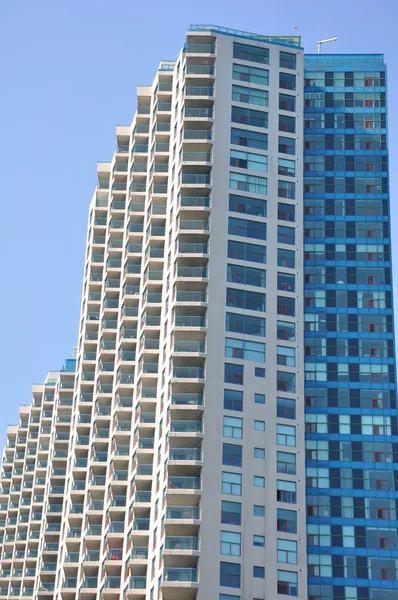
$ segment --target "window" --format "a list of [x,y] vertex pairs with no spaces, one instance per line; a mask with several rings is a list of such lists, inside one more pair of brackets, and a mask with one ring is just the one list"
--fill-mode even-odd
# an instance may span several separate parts
[[219,600],[240,600],[241,597],[236,595],[226,594],[220,594],[219,596]]
[[277,400],[277,415],[279,418],[292,419],[296,419],[296,401],[293,399],[278,397]]
[[262,246],[248,243],[229,240],[228,243],[228,258],[264,264],[266,264],[266,246]]
[[242,507],[241,503],[235,502],[225,501],[221,501],[221,522],[225,524],[237,525],[240,526],[241,524],[241,519]]
[[240,586],[240,570],[241,568],[239,563],[220,562],[220,586],[239,588]]
[[283,531],[289,533],[297,533],[297,513],[294,511],[283,509],[277,508],[277,531]]
[[[265,64],[269,64],[269,50],[265,48],[234,42],[233,49],[233,57],[237,59],[242,60],[258,63]],[[294,56],[295,59],[295,55],[290,55]]]
[[281,89],[285,89],[293,91],[296,90],[296,76],[293,74],[281,72],[279,74],[279,86]]
[[295,276],[294,274],[278,272],[277,277],[277,288],[279,291],[294,292],[295,292]]
[[295,252],[291,250],[289,250],[278,248],[277,251],[277,264],[279,267],[290,268],[295,268]]
[[291,453],[281,452],[277,451],[277,472],[292,475],[296,475],[296,455]]
[[295,393],[296,389],[296,383],[295,374],[281,371],[277,371],[277,390],[284,392]]
[[[266,270],[241,265],[229,264],[227,266],[227,282],[237,283],[243,285],[247,285],[266,288]],[[265,325],[265,319],[264,321],[264,327]]]
[[291,222],[295,222],[295,206],[290,204],[282,203],[278,202],[278,219]]
[[279,131],[284,132],[291,133],[295,133],[296,129],[296,122],[295,117],[291,117],[286,115],[279,114]]
[[241,534],[233,532],[221,531],[220,549],[220,553],[224,555],[235,556],[239,557],[241,554]]
[[277,346],[277,364],[290,367],[295,367],[295,349],[290,347],[281,346]]
[[264,517],[265,515],[265,506],[261,505],[254,505],[253,510],[253,515],[257,517]]
[[281,480],[277,480],[277,501],[281,502],[290,503],[296,503],[296,483],[288,481]]
[[222,472],[222,493],[230,495],[240,496],[242,492],[242,475],[234,473],[226,472]]
[[260,535],[253,535],[253,546],[264,547],[265,545],[265,537]]
[[269,71],[265,69],[261,69],[254,67],[245,66],[236,64],[233,64],[233,73],[232,78],[235,80],[267,86],[269,85]]
[[234,438],[241,439],[243,435],[243,418],[224,416],[223,419],[223,435],[226,437],[230,437]]
[[265,478],[260,476],[254,476],[253,481],[253,483],[254,487],[261,488],[265,488]]
[[266,294],[258,292],[253,292],[246,290],[237,289],[233,288],[227,288],[226,302],[227,306],[237,308],[246,309],[248,310],[265,312],[266,308]]
[[265,320],[259,317],[255,317],[243,314],[233,313],[226,313],[226,331],[230,331],[234,332],[248,335],[252,335],[264,337],[265,335]]
[[243,392],[236,390],[232,390],[224,389],[224,409],[238,411],[243,412]]
[[254,448],[254,458],[263,459],[265,459],[265,449],[263,448]]
[[278,196],[284,198],[294,200],[295,198],[295,184],[294,182],[284,181],[279,180],[278,183]]
[[260,566],[253,566],[253,577],[256,578],[260,578],[264,579],[265,577],[265,568]]
[[265,378],[266,374],[266,370],[264,368],[256,367],[255,368],[254,372],[255,376],[255,377],[264,378]]
[[257,420],[255,420],[254,423],[254,430],[257,431],[265,431],[265,421]]
[[277,443],[278,445],[294,447],[296,446],[296,427],[287,425],[277,424],[276,428],[277,430]]
[[296,54],[295,54],[288,52],[280,51],[280,59],[279,66],[282,68],[292,69],[296,69]]
[[293,298],[286,297],[282,296],[278,296],[277,299],[277,310],[278,314],[281,314],[289,316],[295,316],[295,299]]
[[264,133],[248,131],[243,129],[233,128],[231,130],[231,144],[241,146],[263,150],[268,150],[268,134]]
[[267,223],[232,217],[229,217],[228,224],[228,233],[231,235],[246,237],[257,239],[264,241],[266,241],[267,235]]
[[224,443],[223,446],[223,456],[222,454],[223,465],[238,467],[242,467],[242,446]]
[[266,398],[264,394],[256,393],[255,392],[254,398],[254,402],[260,404],[265,404],[266,402]]
[[278,594],[282,594],[292,596],[298,596],[298,574],[295,572],[277,570],[277,588]]
[[244,369],[243,365],[227,363],[224,366],[224,381],[227,383],[231,383],[237,385],[243,385],[244,378],[243,380]]
[[297,564],[297,542],[289,540],[277,539],[277,558],[278,562],[290,564]]
[[267,178],[250,175],[239,173],[231,172],[230,175],[229,188],[236,190],[264,195],[267,194]]
[[268,113],[264,111],[234,106],[232,107],[231,122],[261,128],[268,128]]
[[225,356],[231,358],[237,358],[250,361],[261,362],[265,362],[265,344],[260,342],[255,342],[243,340],[239,340],[234,338],[225,338]]
[[296,101],[295,96],[280,93],[279,96],[279,109],[282,110],[295,112]]
[[295,341],[295,324],[293,323],[281,321],[277,320],[277,339],[282,340],[291,341],[289,342]]
[[295,139],[282,136],[279,136],[278,145],[278,152],[291,155],[295,155]]
[[235,212],[249,215],[253,215],[263,217],[267,217],[267,201],[265,200],[248,197],[241,195],[229,194],[229,209],[231,212]]
[[268,107],[268,91],[263,90],[256,88],[252,88],[236,85],[232,85],[232,101],[254,105],[264,107]]

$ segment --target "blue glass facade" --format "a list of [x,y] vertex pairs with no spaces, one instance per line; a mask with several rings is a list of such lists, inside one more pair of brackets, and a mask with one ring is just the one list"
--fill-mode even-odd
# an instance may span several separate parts
[[307,55],[305,61],[304,223],[305,249],[305,300],[306,460],[308,563],[308,599],[315,600],[398,600],[398,594],[398,447],[389,214],[386,85],[386,68],[382,55]]

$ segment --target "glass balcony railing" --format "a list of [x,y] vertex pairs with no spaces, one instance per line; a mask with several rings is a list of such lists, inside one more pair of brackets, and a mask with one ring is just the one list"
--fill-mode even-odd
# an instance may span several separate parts
[[169,567],[164,569],[164,582],[175,582],[198,583],[198,570],[191,568],[175,568]]
[[185,96],[208,96],[212,97],[214,94],[214,89],[213,87],[203,86],[186,86],[185,91]]
[[91,576],[86,576],[83,580],[81,586],[81,588],[84,588],[97,589],[98,582],[97,577]]
[[109,560],[122,560],[123,554],[123,552],[122,548],[109,548],[107,551],[106,555],[106,559]]
[[150,520],[149,518],[137,518],[133,520],[133,530],[149,530],[149,526]]
[[148,557],[148,548],[144,546],[145,547],[134,546],[131,552],[131,559],[134,560],[146,560]]
[[146,577],[144,576],[131,576],[129,580],[129,587],[130,589],[134,589],[145,590],[146,588]]
[[186,47],[186,53],[191,54],[191,53],[198,54],[214,54],[215,52],[215,45],[211,44],[201,44],[197,43],[199,44],[187,44]]
[[195,220],[191,219],[187,220],[188,219],[184,220],[180,220],[179,222],[179,226],[181,230],[188,230],[192,231],[197,230],[209,230],[210,226],[210,222],[207,220]]
[[189,75],[214,75],[215,73],[215,67],[210,65],[205,65],[187,64],[186,67],[186,74]]
[[141,391],[141,397],[144,398],[156,398],[157,392],[157,388],[155,387],[143,387]]
[[183,520],[200,520],[200,508],[196,506],[185,506],[181,507],[175,506],[170,506],[166,508],[166,519]]
[[79,552],[68,552],[65,556],[65,562],[70,563],[79,563]]
[[202,316],[192,316],[180,315],[176,315],[175,320],[175,327],[206,327],[206,317]]
[[205,369],[198,367],[174,367],[173,372],[173,378],[194,379],[205,379]]
[[203,433],[203,422],[194,420],[172,420],[170,424],[170,432]]
[[192,489],[201,490],[201,482],[200,477],[187,477],[169,476],[168,481],[168,487],[171,489]]
[[210,185],[211,183],[211,176],[207,174],[187,173],[182,173],[181,180],[182,184],[193,185],[203,185],[201,184]]
[[138,441],[138,448],[143,449],[153,449],[154,447],[154,439],[152,438],[144,438],[140,437]]
[[88,550],[84,556],[83,559],[83,561],[88,562],[98,562],[100,558],[100,552],[98,551],[92,550]]
[[[75,577],[67,577],[63,580],[62,584],[62,588],[76,588],[77,586],[77,578]],[[48,585],[47,582],[45,583],[46,587]],[[55,585],[53,584],[52,584],[53,586]]]
[[179,199],[180,207],[202,207],[206,208],[210,207],[210,196],[181,196]]
[[134,496],[135,502],[142,503],[147,503],[151,502],[151,492],[149,491],[137,491]]
[[102,526],[100,525],[91,524],[87,529],[87,535],[94,536],[101,536],[102,534]]
[[175,340],[174,345],[174,352],[189,353],[205,353],[206,345],[204,341],[193,341]]
[[208,271],[206,267],[197,266],[195,267],[189,267],[179,266],[177,272],[177,277],[194,278],[208,278]]
[[207,293],[198,291],[177,291],[176,296],[176,302],[202,302],[207,303]]
[[121,578],[117,576],[107,576],[104,582],[104,586],[102,586],[106,589],[111,589],[120,588],[121,582]]
[[199,448],[171,448],[169,454],[169,460],[180,461],[202,461],[202,450]]
[[197,243],[199,244],[191,243],[180,243],[178,247],[178,251],[179,253],[190,254],[208,254],[208,248],[209,250],[208,244],[203,244]]
[[212,119],[213,117],[213,109],[209,108],[195,107],[186,107],[185,110],[184,114],[185,118],[197,118]]
[[199,538],[192,536],[166,536],[165,541],[165,546],[164,546],[166,550],[192,550],[196,551],[199,550]]
[[137,469],[137,475],[149,476],[152,475],[153,469],[153,465],[151,464],[138,464]]

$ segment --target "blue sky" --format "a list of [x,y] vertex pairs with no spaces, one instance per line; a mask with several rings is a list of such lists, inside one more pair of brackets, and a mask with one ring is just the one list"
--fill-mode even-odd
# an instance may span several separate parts
[[[135,85],[151,83],[160,59],[175,59],[184,41],[185,30],[192,23],[211,23],[258,33],[277,35],[301,34],[306,52],[316,52],[316,40],[338,36],[338,42],[325,48],[324,52],[361,53],[384,52],[389,68],[389,108],[398,104],[398,62],[396,47],[397,0],[333,0],[293,0],[256,2],[231,0],[202,0],[197,3],[172,0],[149,3],[130,0],[3,0],[0,9],[0,65],[2,74],[0,124],[0,159],[2,166],[2,292],[0,297],[2,318],[0,422],[0,445],[4,443],[6,425],[16,423],[19,404],[30,403],[32,383],[43,381],[48,370],[58,370],[77,342],[88,206],[96,180],[96,162],[111,159],[115,141],[115,125],[130,123],[135,107]],[[390,152],[393,232],[398,231],[398,211],[396,207],[397,179],[394,170],[398,155],[398,110],[390,112]],[[398,267],[397,244],[394,249],[396,272]]]

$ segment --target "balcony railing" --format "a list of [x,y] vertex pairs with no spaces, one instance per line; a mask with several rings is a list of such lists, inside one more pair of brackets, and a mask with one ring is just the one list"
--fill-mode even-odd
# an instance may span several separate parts
[[185,506],[181,507],[175,506],[170,506],[166,508],[166,519],[183,520],[200,520],[200,508],[196,506]]
[[202,406],[204,402],[203,394],[185,393],[172,393],[172,405],[182,405],[182,406],[186,405],[190,406],[197,405]]
[[175,327],[206,327],[206,317],[202,316],[194,316],[176,315],[175,320]]
[[170,432],[177,433],[175,432],[186,433],[203,433],[203,422],[194,420],[172,420],[170,424]]
[[200,43],[194,44],[195,43],[191,44],[187,44],[186,47],[186,53],[191,54],[191,53],[198,54],[215,54],[215,45],[213,44],[198,44]]
[[174,367],[173,372],[173,378],[194,379],[205,379],[205,369],[198,367]]
[[169,567],[164,569],[164,582],[177,582],[198,583],[198,570],[191,568],[173,568]]
[[208,208],[210,205],[210,196],[181,196],[179,199],[180,206],[185,207],[201,207]]
[[201,481],[200,477],[187,477],[169,476],[168,481],[168,487],[171,489],[188,489],[201,490]]
[[206,345],[204,341],[193,341],[175,340],[174,345],[174,352],[179,353],[204,353],[205,351]]
[[198,267],[189,267],[179,266],[177,272],[177,277],[190,278],[208,278],[208,271],[206,267],[196,266]]
[[180,243],[178,246],[178,251],[179,253],[194,254],[208,254],[208,248],[209,250],[208,244],[203,244],[197,243],[199,244],[191,243]]
[[207,303],[207,293],[198,291],[177,291],[176,296],[176,302],[202,302]]
[[187,173],[182,173],[182,178],[181,180],[182,184],[193,185],[210,185],[211,183],[211,176],[207,174]]
[[199,448],[171,448],[169,454],[169,460],[178,461],[202,461],[202,450]]
[[192,536],[166,536],[165,541],[165,546],[164,546],[166,550],[192,550],[196,551],[199,550],[199,538]]

